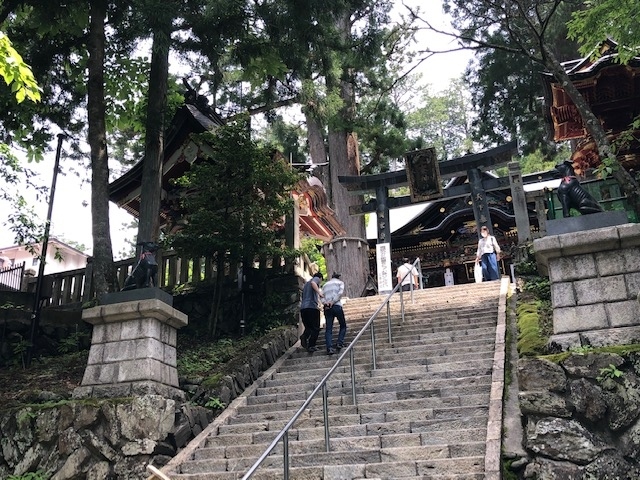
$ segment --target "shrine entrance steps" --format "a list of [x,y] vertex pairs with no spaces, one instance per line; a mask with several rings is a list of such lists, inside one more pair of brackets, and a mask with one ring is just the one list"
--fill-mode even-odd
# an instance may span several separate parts
[[[490,418],[490,406],[499,402],[501,410],[502,389],[496,395],[495,372],[503,368],[504,357],[496,354],[498,318],[503,315],[508,279],[500,281],[428,289],[414,292],[413,304],[405,293],[405,318],[402,322],[398,298],[392,301],[392,342],[388,338],[385,308],[375,322],[376,369],[372,370],[371,339],[362,337],[355,349],[357,406],[353,404],[349,356],[344,359],[328,383],[329,453],[325,447],[322,395],[318,395],[289,432],[289,479],[347,480],[352,479],[440,479],[476,480],[501,477],[489,473],[499,459],[501,418]],[[325,354],[324,329],[320,335],[317,352],[309,353],[297,343],[161,471],[171,479],[198,480],[241,479],[303,403],[339,356]],[[344,307],[348,326],[347,341],[353,338],[383,300],[382,296],[348,299]],[[283,446],[281,442],[251,478],[264,480],[283,479]]]

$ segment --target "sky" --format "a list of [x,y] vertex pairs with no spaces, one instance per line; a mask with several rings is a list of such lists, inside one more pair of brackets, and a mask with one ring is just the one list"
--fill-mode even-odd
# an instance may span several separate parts
[[[76,175],[71,173],[73,169],[72,160],[64,156],[64,147],[60,162],[60,173],[57,178],[52,212],[50,236],[83,244],[86,248],[86,253],[91,254],[92,240],[91,232],[90,187],[89,183],[81,183]],[[430,93],[436,93],[447,88],[451,80],[459,78],[471,57],[469,52],[460,51],[435,55],[424,61],[418,70],[423,76],[423,82],[430,85]],[[110,225],[114,257],[118,259],[127,257],[119,253],[128,249],[127,239],[133,239],[136,233],[133,229],[123,229],[123,224],[129,224],[132,220],[130,214],[110,203]],[[448,29],[448,23],[441,10],[440,2],[433,0],[404,0],[408,5],[419,5],[424,17],[438,28]],[[28,165],[40,173],[40,184],[51,187],[55,157],[55,150],[48,153],[42,163]],[[427,45],[433,50],[447,50],[455,47],[449,39],[436,34],[423,32],[419,37],[419,46]],[[10,213],[6,205],[0,204],[0,249],[14,244],[14,235],[3,224]],[[34,205],[36,212],[41,219],[47,218],[48,204],[44,200]]]

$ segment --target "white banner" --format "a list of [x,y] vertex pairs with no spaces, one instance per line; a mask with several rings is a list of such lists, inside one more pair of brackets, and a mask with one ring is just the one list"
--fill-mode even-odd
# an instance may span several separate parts
[[379,294],[390,293],[393,289],[393,285],[391,263],[391,250],[390,243],[378,243],[376,246],[376,256],[377,272],[378,292]]

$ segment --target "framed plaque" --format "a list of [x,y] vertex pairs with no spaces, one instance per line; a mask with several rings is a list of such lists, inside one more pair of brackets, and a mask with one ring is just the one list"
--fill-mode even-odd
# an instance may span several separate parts
[[409,152],[405,154],[405,166],[409,185],[411,202],[414,203],[422,202],[442,197],[443,190],[435,148],[430,148]]

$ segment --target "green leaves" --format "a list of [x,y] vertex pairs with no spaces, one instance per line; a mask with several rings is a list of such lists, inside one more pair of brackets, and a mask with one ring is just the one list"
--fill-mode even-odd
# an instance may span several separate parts
[[640,3],[636,0],[586,0],[585,4],[587,8],[573,13],[572,18],[568,23],[569,38],[576,40],[580,43],[580,52],[584,55],[591,55],[596,58],[601,55],[597,45],[609,38],[615,39],[619,46],[617,61],[626,65],[634,56],[640,55],[640,31],[637,27],[637,22],[640,15]]
[[40,93],[41,91],[29,66],[23,60],[19,53],[12,47],[12,43],[6,35],[0,31],[0,74],[5,81],[6,85],[11,86],[11,90],[15,95],[17,102],[21,103],[26,99],[36,102],[40,101],[41,97]]
[[218,128],[215,132],[193,136],[193,140],[199,144],[204,153],[201,160],[193,164],[187,173],[176,181],[181,197],[181,206],[185,215],[186,225],[182,230],[168,238],[169,243],[179,251],[200,256],[222,254],[235,259],[252,259],[257,255],[283,254],[277,232],[284,226],[284,216],[290,213],[293,206],[290,193],[299,178],[271,146],[253,141],[245,123],[240,122]]

